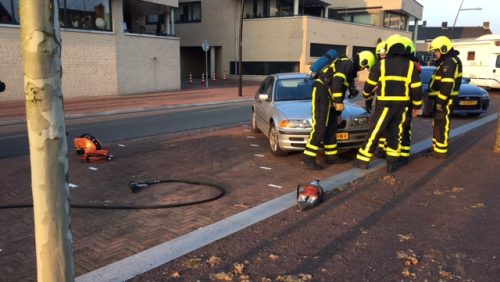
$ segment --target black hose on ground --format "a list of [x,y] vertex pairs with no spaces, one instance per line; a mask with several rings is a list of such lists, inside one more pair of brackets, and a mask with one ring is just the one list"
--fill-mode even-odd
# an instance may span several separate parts
[[[225,195],[226,191],[221,185],[213,183],[206,182],[176,179],[168,179],[164,180],[156,180],[141,182],[137,182],[133,181],[129,182],[129,186],[132,192],[135,193],[139,192],[148,186],[161,183],[180,183],[212,187],[219,191],[214,196],[204,199],[188,202],[167,204],[147,205],[118,205],[96,204],[71,204],[71,208],[86,209],[118,209],[122,210],[141,209],[162,209],[194,205],[208,202],[216,200]],[[33,204],[13,204],[9,205],[0,205],[0,209],[29,208],[33,207]]]

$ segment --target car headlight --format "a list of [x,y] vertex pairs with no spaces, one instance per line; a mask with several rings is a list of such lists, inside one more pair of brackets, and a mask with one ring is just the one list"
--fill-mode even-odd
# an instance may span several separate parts
[[481,98],[488,98],[488,96],[489,96],[487,91],[483,91],[485,92],[481,92],[480,95]]
[[299,128],[303,129],[310,128],[312,127],[309,121],[307,120],[283,120],[279,123],[279,127],[282,128],[291,128],[295,129]]
[[351,120],[351,125],[352,127],[356,127],[367,126],[368,124],[368,117],[359,117]]

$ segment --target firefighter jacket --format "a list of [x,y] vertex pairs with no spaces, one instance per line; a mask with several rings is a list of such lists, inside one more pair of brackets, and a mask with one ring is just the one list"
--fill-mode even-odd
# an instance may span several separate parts
[[343,103],[344,98],[346,90],[354,83],[354,79],[357,74],[356,74],[353,61],[349,57],[343,56],[334,60],[334,61],[330,66],[333,70],[333,76],[331,88],[332,96],[332,101],[335,103]]
[[436,103],[437,102],[444,105],[448,99],[458,96],[461,83],[462,75],[462,64],[458,56],[459,52],[452,49],[451,48],[450,52],[444,55],[436,62],[438,66],[435,72],[429,85],[429,96],[437,97]]
[[374,89],[377,88],[377,104],[383,105],[396,104],[409,105],[411,103],[414,109],[419,109],[422,105],[422,86],[420,76],[417,68],[415,62],[410,60],[406,57],[398,55],[388,57],[383,60],[378,61],[372,69],[366,82],[364,88],[363,97],[370,100],[374,94]]

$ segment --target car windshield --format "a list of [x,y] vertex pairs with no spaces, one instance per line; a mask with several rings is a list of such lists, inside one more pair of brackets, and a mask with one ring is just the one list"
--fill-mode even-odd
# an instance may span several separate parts
[[311,98],[312,86],[313,80],[308,78],[295,78],[291,79],[282,79],[278,80],[276,84],[275,101],[281,101],[304,100],[310,100]]

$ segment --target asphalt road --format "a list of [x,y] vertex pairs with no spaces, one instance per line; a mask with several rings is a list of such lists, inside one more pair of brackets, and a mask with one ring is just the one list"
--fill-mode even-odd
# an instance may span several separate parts
[[[162,134],[189,131],[190,130],[231,125],[249,121],[251,116],[250,102],[240,102],[236,103],[162,110],[88,117],[75,119],[67,119],[66,123],[68,134],[68,146],[72,147],[72,139],[86,133],[90,133],[104,143],[158,135]],[[0,159],[17,156],[27,155],[29,151],[26,124],[0,126]]]

